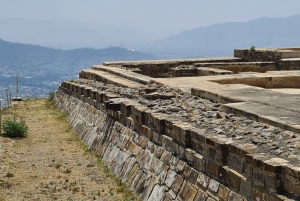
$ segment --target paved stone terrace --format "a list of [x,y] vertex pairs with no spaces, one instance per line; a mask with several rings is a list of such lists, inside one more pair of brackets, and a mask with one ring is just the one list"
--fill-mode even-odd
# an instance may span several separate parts
[[[123,86],[132,87],[138,87],[146,83],[155,83],[176,88],[188,93],[217,102],[224,103],[223,110],[232,113],[237,113],[245,117],[264,122],[286,129],[297,132],[300,131],[300,118],[296,118],[299,114],[299,89],[300,85],[299,81],[300,75],[300,71],[269,71],[265,73],[245,73],[233,75],[207,76],[182,77],[164,78],[153,78],[128,70],[117,67],[99,66],[95,66],[91,69],[82,71],[79,77],[101,81],[105,83],[116,83]],[[107,75],[105,79],[100,79],[94,77],[102,72]],[[252,107],[261,108],[257,110],[251,110]],[[117,75],[120,79],[111,79]],[[233,104],[231,103],[244,102],[239,104]],[[125,84],[129,82],[132,84]]]
[[[224,111],[230,108],[237,106],[245,112],[242,115],[248,118],[263,118],[267,123],[287,129],[299,132],[300,120],[300,111],[298,106],[300,102],[298,90],[299,85],[300,71],[272,71],[274,72],[245,74],[229,75],[223,75],[215,77],[206,76],[204,77],[183,77],[170,79],[156,78],[154,81],[161,84],[170,86],[175,88],[179,88],[184,91],[197,95],[203,98],[207,98],[215,102],[225,103],[223,106]],[[260,110],[252,110],[248,106],[255,104],[259,106]],[[244,102],[244,104],[231,104],[229,103]],[[284,89],[294,89],[291,94],[289,91]],[[230,112],[236,112],[232,109]],[[282,89],[278,91],[278,87]],[[273,111],[271,113],[267,111]]]

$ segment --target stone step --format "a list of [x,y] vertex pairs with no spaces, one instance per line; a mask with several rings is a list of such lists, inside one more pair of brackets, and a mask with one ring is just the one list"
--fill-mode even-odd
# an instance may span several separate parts
[[131,88],[137,88],[143,86],[143,84],[130,80],[108,72],[98,70],[90,69],[85,69],[87,70],[82,70],[79,74],[79,78],[88,79],[98,81],[109,84],[114,84],[118,86],[126,87]]
[[196,58],[182,59],[178,59],[158,60],[154,60],[134,61],[120,61],[108,62],[104,62],[103,65],[108,66],[125,66],[130,68],[131,67],[133,68],[141,66],[164,66],[169,65],[167,66],[173,67],[181,65],[192,65],[195,63],[203,63],[222,62],[236,62],[243,61],[243,59],[242,58],[234,57],[214,57],[212,58]]
[[150,79],[150,77],[144,75],[128,70],[116,67],[108,66],[99,65],[95,65],[91,67],[93,70],[104,71],[127,79],[130,80],[143,84],[145,84],[149,83]]
[[259,72],[263,73],[267,71],[272,71],[277,69],[277,67],[276,62],[229,62],[217,62],[213,63],[196,63],[195,62],[194,67],[208,67],[217,69],[221,69],[231,71],[235,73],[246,72]]
[[218,75],[233,74],[233,72],[231,71],[221,69],[213,68],[205,67],[201,67],[196,69],[196,76],[207,76]]
[[256,121],[265,123],[278,127],[295,132],[300,132],[300,125],[299,112],[295,111],[291,111],[276,107],[259,103],[251,102],[241,102],[239,103],[234,103],[226,104],[222,105],[222,111],[226,112],[227,113],[232,113],[239,116],[243,116],[245,117]]

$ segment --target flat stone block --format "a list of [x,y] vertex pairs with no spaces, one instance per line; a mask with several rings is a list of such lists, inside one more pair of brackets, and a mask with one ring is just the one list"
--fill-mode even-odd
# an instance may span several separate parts
[[284,182],[282,178],[281,174],[275,174],[264,172],[265,184],[265,185],[268,189],[272,189],[278,192],[282,192],[284,189]]
[[177,194],[179,191],[181,187],[184,180],[182,176],[178,174],[176,175],[171,187],[172,191],[177,195]]
[[151,128],[148,127],[144,125],[142,125],[141,133],[150,140],[152,140],[152,134],[153,136],[152,132],[153,133]]
[[[232,190],[229,194],[228,199],[228,201],[244,201],[244,198],[236,193],[235,194]],[[263,201],[268,201],[266,200],[260,200]]]
[[271,193],[270,196],[270,201],[293,201],[296,199],[290,199],[283,195],[282,195],[275,193]]
[[154,131],[153,130],[153,134],[152,132],[153,136],[152,141],[155,143],[159,145],[162,145],[162,140],[161,139],[162,135]]
[[239,173],[235,171],[230,169],[227,173],[227,182],[231,188],[232,188],[238,191],[240,190],[241,178],[244,178],[243,175],[242,175]]
[[218,193],[218,197],[220,200],[221,201],[227,201],[228,199],[229,194],[230,190],[223,185],[221,184],[220,183]]
[[194,157],[193,157],[196,152],[188,148],[186,148],[185,151],[185,158],[187,162],[190,166],[193,166],[194,164]]
[[185,169],[186,163],[184,161],[180,160],[179,159],[175,168],[176,172],[179,173],[183,173],[184,169]]
[[[171,186],[173,183],[177,174],[176,173],[175,171],[169,169],[165,180],[165,183],[167,187],[171,187]],[[176,195],[175,196],[176,198]]]
[[199,189],[198,190],[198,191],[196,195],[194,200],[197,201],[207,201],[208,196],[207,195],[206,193]]
[[134,120],[132,118],[128,117],[127,118],[127,123],[126,124],[128,128],[133,129],[134,127]]
[[202,155],[195,153],[193,155],[193,160],[194,168],[199,171],[202,172],[206,172],[206,161],[203,157]]
[[172,138],[168,136],[164,135],[162,135],[161,138],[162,147],[168,151],[170,151],[172,146]]
[[218,192],[220,183],[213,179],[211,179],[209,184],[208,189],[213,193],[217,194]]
[[185,181],[181,189],[181,190],[178,195],[178,198],[176,199],[180,199],[186,201],[193,201],[197,193],[197,189],[194,188],[190,183],[186,182]]
[[246,178],[242,178],[241,180],[240,189],[240,193],[246,197],[250,198],[252,193],[252,184],[251,182],[246,180]]
[[219,168],[218,164],[217,164],[211,160],[207,160],[206,167],[206,171],[207,173],[215,178],[218,178],[219,174]]
[[196,184],[197,178],[198,176],[198,172],[194,169],[187,165],[186,165],[184,169],[183,175],[184,175],[186,181],[190,183],[191,184]]
[[205,190],[207,189],[211,179],[206,175],[202,173],[199,173],[197,179],[196,185],[200,188],[204,190]]
[[269,194],[267,190],[259,186],[253,185],[252,188],[252,193],[251,198],[254,200],[258,200],[269,201]]
[[165,123],[166,115],[162,114],[157,114],[153,113],[152,115],[153,119],[154,127],[153,129],[158,133],[163,134],[165,133]]
[[253,170],[252,174],[253,174],[252,178],[254,179],[255,183],[257,183],[261,185],[264,185],[265,183],[265,179],[264,174],[262,170],[254,169]]

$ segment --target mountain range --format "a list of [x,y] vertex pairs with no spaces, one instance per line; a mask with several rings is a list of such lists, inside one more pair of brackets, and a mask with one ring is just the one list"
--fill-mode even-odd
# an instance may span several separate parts
[[[124,27],[103,25],[90,23],[86,24],[78,22],[66,21],[53,21],[20,19],[0,19],[1,26],[0,37],[6,40],[17,42],[33,44],[64,49],[70,49],[86,47],[93,48],[101,48],[115,46],[125,47],[143,50],[152,49],[154,54],[158,48],[168,50],[170,53],[174,47],[183,50],[211,50],[241,48],[247,48],[253,45],[259,47],[294,46],[300,45],[300,14],[283,18],[271,18],[265,17],[246,22],[230,22],[201,27],[190,30],[185,30],[173,36],[162,38],[136,30]],[[156,55],[160,56],[161,52]]]
[[271,18],[265,17],[247,22],[231,22],[219,24],[183,31],[178,34],[156,42],[155,45],[166,48],[178,48],[185,49],[183,48],[212,49],[223,49],[244,48],[248,48],[253,45],[259,47],[269,47],[292,46],[300,46],[300,15],[296,15],[284,18]]

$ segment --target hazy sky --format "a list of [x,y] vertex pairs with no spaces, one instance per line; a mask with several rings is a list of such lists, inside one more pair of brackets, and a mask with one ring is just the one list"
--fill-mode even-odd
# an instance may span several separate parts
[[265,16],[270,17],[284,17],[297,14],[300,14],[300,0],[105,0],[11,0],[0,0],[0,18],[19,18],[32,19],[57,20],[64,20],[85,23],[98,23],[108,25],[120,26],[135,29],[147,33],[162,35],[168,35],[175,34],[183,30],[191,29],[212,24],[233,21],[238,21],[240,22],[247,21]]

